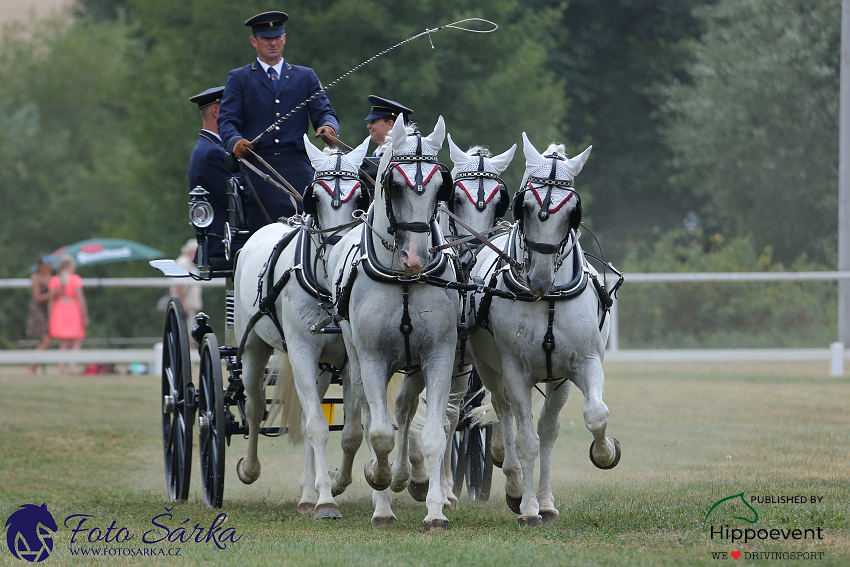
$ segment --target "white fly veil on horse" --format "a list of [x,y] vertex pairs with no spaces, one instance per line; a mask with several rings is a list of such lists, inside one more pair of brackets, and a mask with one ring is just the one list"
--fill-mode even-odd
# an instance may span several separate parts
[[[509,202],[509,195],[505,184],[499,176],[507,169],[513,158],[517,147],[515,143],[509,150],[497,156],[491,156],[490,152],[484,148],[474,147],[464,153],[454,142],[447,134],[451,157],[454,167],[451,173],[455,185],[461,188],[471,202],[479,211],[483,211],[497,193],[501,195],[496,211],[496,217],[501,218],[507,210]],[[453,210],[453,201],[449,200],[449,209]]]
[[529,140],[525,132],[522,133],[526,163],[526,168],[520,189],[514,197],[513,208],[514,220],[521,223],[521,208],[527,192],[533,193],[541,208],[539,214],[542,221],[548,218],[549,214],[558,210],[575,194],[578,202],[569,227],[578,229],[582,214],[580,197],[574,189],[574,179],[582,169],[592,150],[592,145],[574,158],[567,158],[562,145],[550,144],[545,154],[540,154]]
[[367,154],[370,137],[366,138],[362,143],[347,154],[337,149],[323,151],[314,146],[305,133],[303,137],[306,150],[312,166],[315,172],[312,184],[305,189],[303,206],[306,214],[315,215],[317,211],[314,192],[317,186],[325,189],[333,197],[332,206],[337,209],[357,193],[358,209],[367,210],[370,197],[360,181],[359,172],[360,165]]

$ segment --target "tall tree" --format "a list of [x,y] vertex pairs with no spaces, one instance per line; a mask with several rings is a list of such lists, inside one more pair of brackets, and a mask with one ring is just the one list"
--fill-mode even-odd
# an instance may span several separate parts
[[[677,191],[668,183],[670,151],[660,131],[661,122],[657,112],[664,101],[657,86],[686,79],[684,68],[689,54],[678,45],[684,39],[700,36],[700,24],[692,13],[693,8],[715,0],[610,0],[604,3],[593,0],[570,0],[561,19],[561,29],[547,66],[565,81],[565,93],[572,103],[562,128],[582,145],[569,148],[574,152],[582,151],[586,144],[594,144],[592,156],[583,172],[579,189],[592,198],[591,206],[586,207],[588,222],[605,244],[606,253],[621,258],[625,243],[652,238],[660,231],[681,227],[685,214],[693,205],[687,193]],[[546,6],[549,2],[532,0],[532,5]]]
[[787,263],[801,254],[822,262],[835,262],[837,228],[838,86],[839,75],[840,3],[834,0],[726,0],[697,12],[706,29],[704,37],[687,45],[695,61],[686,68],[694,81],[674,84],[666,89],[669,145],[675,152],[676,182],[683,190],[691,191],[704,202],[699,214],[706,229],[726,237],[751,235],[757,247],[772,246],[775,259]]

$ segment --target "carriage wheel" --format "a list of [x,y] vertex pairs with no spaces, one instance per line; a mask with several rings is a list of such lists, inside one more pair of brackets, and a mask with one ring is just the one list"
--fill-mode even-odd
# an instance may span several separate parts
[[172,297],[167,308],[163,334],[162,379],[162,415],[165,470],[169,497],[172,502],[188,499],[191,474],[192,439],[192,427],[194,419],[194,388],[191,381],[191,364],[189,350],[189,340],[184,310],[179,299]]
[[207,333],[203,339],[199,377],[199,443],[201,470],[204,498],[207,505],[214,508],[220,508],[222,504],[225,473],[224,461],[225,453],[225,434],[224,393],[220,355],[217,340],[213,333]]
[[488,500],[492,482],[493,462],[490,450],[492,435],[492,425],[482,428],[478,426],[466,427],[455,433],[453,440],[452,455],[452,462],[454,474],[453,493],[459,497],[465,483],[470,500]]

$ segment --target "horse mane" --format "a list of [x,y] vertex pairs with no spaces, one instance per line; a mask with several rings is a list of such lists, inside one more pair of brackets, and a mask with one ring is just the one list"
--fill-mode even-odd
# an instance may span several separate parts
[[564,158],[569,157],[567,154],[566,149],[564,144],[554,142],[550,144],[545,153],[541,154],[545,157],[553,154]]
[[[392,141],[391,130],[385,137],[383,141],[380,146],[380,152],[386,153],[387,149],[390,148]],[[418,130],[417,124],[412,121],[405,125],[405,129],[408,135],[413,133]]]
[[485,146],[480,145],[476,145],[471,147],[465,152],[467,155],[474,156],[482,155],[486,158],[491,158],[492,154],[490,150]]

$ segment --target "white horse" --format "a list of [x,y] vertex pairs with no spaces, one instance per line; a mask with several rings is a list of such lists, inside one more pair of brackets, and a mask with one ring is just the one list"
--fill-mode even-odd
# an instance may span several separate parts
[[[459,279],[463,282],[467,281],[469,271],[476,261],[476,250],[482,243],[463,224],[480,234],[487,233],[506,212],[511,201],[505,184],[499,177],[510,165],[516,150],[516,144],[502,154],[494,156],[484,146],[474,146],[465,152],[456,145],[449,134],[447,138],[453,167],[451,174],[453,179],[452,192],[446,203],[450,212],[459,218],[460,222],[445,214],[440,215],[441,226],[447,233],[449,240],[462,241],[456,247],[460,269]],[[453,492],[453,472],[451,466],[452,439],[458,423],[463,399],[468,390],[472,362],[461,337],[454,365],[455,371],[446,414],[448,441],[443,462],[442,486],[444,495],[444,507],[457,508],[458,498]],[[408,489],[415,500],[424,501],[428,478],[424,474],[424,456],[416,435],[412,435],[410,443],[410,459],[413,466],[412,477]],[[422,424],[418,411],[413,430],[417,435]]]
[[328,314],[322,303],[330,300],[329,282],[321,259],[352,225],[352,212],[368,206],[368,193],[361,184],[357,173],[368,148],[369,138],[347,155],[337,151],[323,153],[304,135],[305,146],[316,174],[304,197],[305,212],[310,213],[308,226],[294,227],[281,223],[268,224],[251,236],[239,253],[234,279],[235,291],[235,332],[242,338],[240,347],[249,436],[247,455],[237,463],[237,475],[243,483],[250,484],[260,476],[261,468],[257,453],[258,432],[266,407],[263,389],[265,367],[273,350],[288,352],[288,356],[282,356],[283,376],[291,372],[304,413],[305,449],[305,469],[301,481],[302,496],[298,508],[300,512],[314,512],[316,518],[339,518],[341,514],[332,494],[332,481],[328,472],[326,450],[329,428],[320,403],[329,385],[330,374],[320,372],[319,362],[342,368],[344,386],[348,369],[344,344],[339,335],[310,333],[310,327],[324,321]]
[[413,374],[405,379],[395,405],[400,447],[394,464],[387,459],[396,442],[387,407],[387,384],[394,372],[420,370],[426,393],[427,415],[422,434],[423,451],[427,458],[429,485],[426,500],[428,512],[423,523],[426,531],[447,529],[449,523],[443,512],[440,472],[447,439],[443,424],[450,387],[457,335],[459,303],[458,292],[424,282],[439,280],[453,281],[456,274],[446,252],[432,254],[430,249],[444,242],[435,220],[437,201],[446,199],[451,187],[450,175],[436,160],[446,132],[441,116],[432,134],[426,137],[415,131],[409,135],[402,121],[397,121],[392,131],[392,142],[379,163],[374,201],[363,229],[350,232],[332,251],[328,264],[334,266],[336,302],[348,354],[350,371],[362,388],[367,439],[372,455],[363,472],[372,489],[375,506],[372,523],[377,526],[395,522],[389,489],[403,490],[409,481],[408,432],[422,386]]
[[[560,411],[568,397],[571,381],[585,394],[584,423],[593,436],[589,458],[599,468],[613,468],[619,462],[620,450],[617,440],[606,436],[609,412],[602,399],[604,380],[602,364],[610,319],[605,317],[611,299],[587,262],[576,239],[581,217],[581,204],[572,182],[590,155],[591,147],[575,158],[566,158],[562,146],[551,145],[544,156],[537,152],[523,132],[526,169],[522,185],[513,202],[514,228],[510,234],[494,240],[520,266],[512,265],[490,250],[483,250],[471,274],[500,291],[500,295],[478,296],[476,304],[469,312],[483,326],[469,337],[475,365],[486,388],[491,391],[493,404],[502,426],[505,452],[506,500],[522,525],[539,525],[542,520],[554,522],[559,514],[554,505],[550,474],[552,449],[558,433]],[[535,432],[532,413],[532,391],[540,381],[545,383],[546,399]],[[535,494],[535,463],[540,456],[540,486]],[[511,420],[516,419],[517,437],[515,445]],[[512,293],[517,299],[504,298]]]

